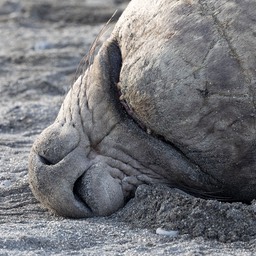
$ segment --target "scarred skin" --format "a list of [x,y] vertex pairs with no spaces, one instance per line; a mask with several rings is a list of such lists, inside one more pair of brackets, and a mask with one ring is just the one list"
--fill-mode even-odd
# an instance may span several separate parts
[[55,122],[42,132],[32,147],[29,165],[29,174],[31,187],[35,195],[46,207],[63,216],[72,217],[84,217],[109,215],[121,208],[133,195],[138,185],[160,183],[179,188],[194,195],[206,198],[216,198],[220,200],[249,202],[256,197],[256,134],[255,123],[256,55],[256,19],[256,1],[235,1],[221,0],[217,1],[133,0],[117,23],[110,37],[103,45],[92,63],[85,73],[77,79],[65,99]]

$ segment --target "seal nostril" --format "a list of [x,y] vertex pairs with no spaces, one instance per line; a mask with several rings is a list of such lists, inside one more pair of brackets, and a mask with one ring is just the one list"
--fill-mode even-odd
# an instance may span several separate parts
[[81,175],[76,181],[73,188],[73,193],[77,200],[81,201],[81,202],[85,201],[82,199],[81,193],[82,179],[83,175]]
[[82,194],[83,186],[82,181],[83,183],[82,179],[84,174],[82,174],[76,181],[73,188],[73,192],[74,196],[76,199],[76,200],[80,202],[85,206],[92,212],[92,210],[85,200],[84,201],[84,196]]
[[40,155],[39,156],[40,160],[43,164],[48,165],[53,165],[53,163],[49,161],[49,160],[44,157]]

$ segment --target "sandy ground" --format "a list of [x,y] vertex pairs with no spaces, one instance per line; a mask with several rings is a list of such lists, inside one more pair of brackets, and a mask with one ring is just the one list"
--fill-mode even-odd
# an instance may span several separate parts
[[[118,6],[120,14],[126,4],[122,1],[100,0],[46,1],[40,0],[8,1],[0,0],[0,195],[0,255],[256,255],[256,200],[251,205],[222,203],[212,200],[197,199],[168,188],[159,186],[154,187],[144,186],[139,187],[135,197],[122,210],[107,218],[97,218],[77,220],[65,219],[54,215],[43,209],[33,196],[29,188],[27,170],[29,151],[36,136],[55,119],[64,96],[74,80],[76,70],[81,60],[86,54],[90,45],[106,21]],[[175,233],[171,236],[156,234],[158,227]],[[101,38],[100,43],[107,35]]]

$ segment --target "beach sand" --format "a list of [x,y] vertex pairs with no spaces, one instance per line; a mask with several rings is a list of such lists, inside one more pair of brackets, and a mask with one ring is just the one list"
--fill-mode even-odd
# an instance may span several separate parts
[[[256,200],[249,205],[238,203],[222,203],[215,200],[206,200],[195,198],[177,190],[161,186],[140,186],[137,190],[135,197],[122,209],[110,217],[103,217],[76,220],[59,217],[43,208],[33,195],[28,184],[28,158],[31,146],[37,135],[45,128],[54,121],[65,95],[74,81],[80,61],[86,56],[90,46],[106,22],[117,8],[118,10],[115,20],[125,7],[126,1],[80,0],[66,1],[0,0],[0,197],[0,255],[256,255]],[[112,24],[109,30],[99,39],[99,45],[105,40],[111,30]]]

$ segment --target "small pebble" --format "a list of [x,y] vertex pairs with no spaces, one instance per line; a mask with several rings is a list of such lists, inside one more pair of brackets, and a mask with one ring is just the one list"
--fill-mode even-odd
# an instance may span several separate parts
[[52,44],[48,43],[50,42],[44,41],[39,41],[35,43],[34,48],[35,51],[40,51],[52,48],[53,47]]
[[174,230],[165,230],[161,228],[157,228],[156,230],[156,234],[162,235],[166,236],[175,237],[177,236],[179,232]]

